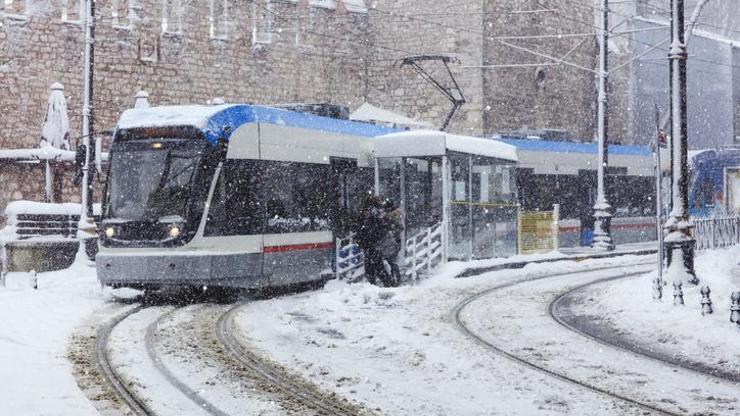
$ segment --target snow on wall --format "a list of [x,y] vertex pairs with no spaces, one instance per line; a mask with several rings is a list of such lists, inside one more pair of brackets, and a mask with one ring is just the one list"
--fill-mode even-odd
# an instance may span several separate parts
[[75,151],[58,149],[50,146],[45,147],[28,149],[0,149],[0,159],[27,160],[47,160],[70,161],[75,161]]

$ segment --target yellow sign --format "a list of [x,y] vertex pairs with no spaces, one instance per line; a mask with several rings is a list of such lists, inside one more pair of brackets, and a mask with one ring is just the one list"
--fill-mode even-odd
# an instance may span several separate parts
[[553,229],[553,221],[554,219],[552,211],[523,211],[519,213],[517,232],[519,253],[528,253],[544,251],[549,251],[554,249]]

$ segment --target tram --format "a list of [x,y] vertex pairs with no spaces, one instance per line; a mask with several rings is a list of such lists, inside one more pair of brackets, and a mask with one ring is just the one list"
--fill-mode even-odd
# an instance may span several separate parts
[[209,106],[169,106],[127,110],[120,117],[114,135],[103,202],[96,269],[99,281],[107,286],[152,289],[166,285],[220,286],[258,288],[317,282],[330,273],[333,249],[333,229],[341,225],[342,214],[356,205],[360,194],[373,188],[373,168],[366,138],[399,131],[391,128],[262,106],[237,104]]
[[702,217],[729,215],[740,215],[740,148],[725,148],[727,149],[709,150],[690,152],[689,212],[691,216]]

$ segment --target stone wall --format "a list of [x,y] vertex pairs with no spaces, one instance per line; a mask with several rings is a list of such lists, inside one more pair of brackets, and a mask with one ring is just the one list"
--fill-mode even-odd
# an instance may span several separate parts
[[[277,103],[282,102],[332,102],[353,107],[361,105],[365,85],[367,12],[351,12],[340,2],[334,7],[309,7],[309,1],[217,1],[212,28],[210,4],[207,0],[181,0],[181,14],[173,5],[178,1],[166,0],[170,12],[158,0],[97,0],[94,99],[95,131],[111,130],[122,111],[133,106],[135,92],[148,90],[152,105],[203,103],[216,96],[228,102]],[[84,25],[80,24],[77,4],[67,10],[67,17],[63,19],[64,4],[74,4],[76,0],[13,1],[0,15],[0,149],[38,147],[50,84],[60,82],[64,85],[71,125],[72,147],[76,147],[80,130],[83,86]],[[0,168],[0,208],[15,199],[41,200],[43,196],[43,169],[21,164],[3,164]],[[64,201],[76,201],[78,192],[70,183],[71,175],[65,175]]]
[[[371,52],[367,96],[370,103],[396,111],[429,123],[434,128],[439,128],[451,109],[451,102],[409,67],[400,67],[400,61],[404,56],[419,55],[446,55],[459,59],[460,63],[449,65],[467,102],[451,121],[448,131],[479,136],[484,133],[482,120],[483,100],[483,80],[479,66],[482,59],[484,30],[481,14],[486,1],[477,0],[421,2],[414,0],[378,0],[372,2],[369,12],[370,20],[369,35]],[[424,66],[435,78],[447,86],[451,86],[451,79],[440,62],[429,63]]]

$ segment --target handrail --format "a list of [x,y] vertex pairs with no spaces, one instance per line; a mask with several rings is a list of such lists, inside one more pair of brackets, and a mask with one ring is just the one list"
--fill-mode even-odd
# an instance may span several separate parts
[[439,223],[431,227],[426,228],[414,235],[406,239],[405,245],[403,265],[405,270],[404,274],[409,277],[414,281],[418,280],[419,275],[425,272],[427,276],[431,275],[433,267],[442,262],[443,249],[442,238],[442,224]]
[[728,217],[719,217],[692,219],[691,223],[694,228],[694,237],[696,241],[696,250],[710,250],[740,244],[740,217]]

